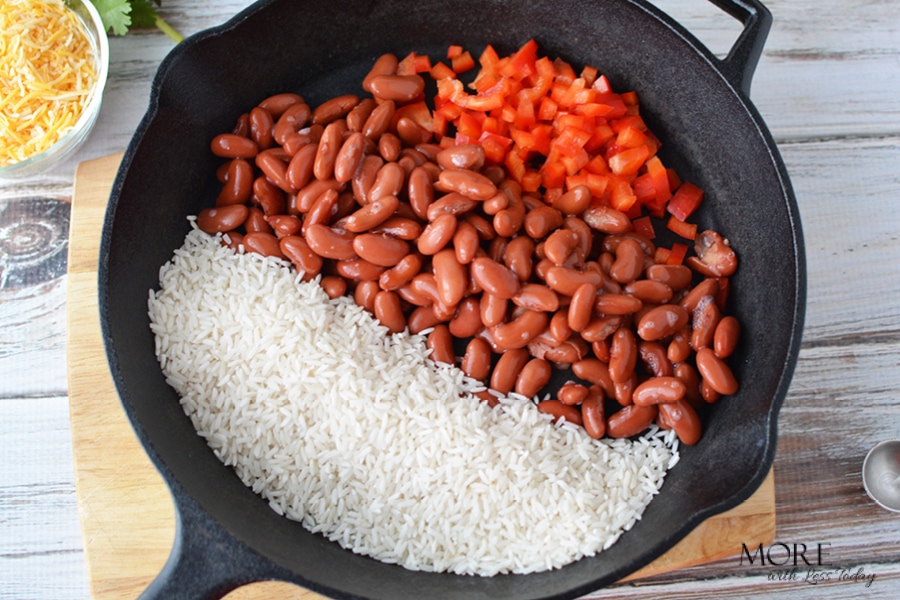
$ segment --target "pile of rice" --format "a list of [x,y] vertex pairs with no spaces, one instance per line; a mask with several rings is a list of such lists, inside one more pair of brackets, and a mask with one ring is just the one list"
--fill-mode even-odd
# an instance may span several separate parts
[[302,283],[287,263],[249,253],[237,254],[221,245],[221,239],[194,229],[160,272],[160,290],[149,294],[149,311],[160,366],[197,430],[224,464],[232,466],[245,484],[267,499],[272,509],[353,551],[412,569],[488,576],[500,573],[527,573],[556,568],[608,548],[635,523],[663,483],[665,472],[677,462],[677,441],[672,433],[653,430],[637,441],[590,439],[579,426],[553,423],[527,399],[513,394],[492,409],[470,393],[484,387],[455,368],[428,361],[424,335],[388,334],[375,318],[348,298],[329,300],[316,282]]

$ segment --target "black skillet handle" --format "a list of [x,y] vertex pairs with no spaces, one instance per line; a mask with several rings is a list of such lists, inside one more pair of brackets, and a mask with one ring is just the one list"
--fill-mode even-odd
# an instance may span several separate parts
[[269,564],[217,524],[184,493],[173,492],[176,510],[176,528],[174,545],[167,561],[162,570],[140,596],[138,600],[219,600],[238,587],[252,582],[279,578]]
[[726,78],[736,87],[749,97],[752,78],[763,50],[764,45],[772,24],[772,16],[769,10],[756,0],[709,0],[714,4],[743,23],[744,28],[726,57],[721,62],[721,69]]

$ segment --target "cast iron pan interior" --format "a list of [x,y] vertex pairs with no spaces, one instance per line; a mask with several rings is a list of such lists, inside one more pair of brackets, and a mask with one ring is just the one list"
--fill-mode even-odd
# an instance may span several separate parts
[[[705,518],[739,504],[757,488],[773,463],[777,416],[796,362],[805,302],[805,268],[799,218],[787,175],[772,138],[745,94],[770,23],[767,10],[754,2],[715,2],[745,22],[745,34],[725,61],[718,60],[679,26],[642,1],[479,0],[455,6],[442,1],[312,1],[269,0],[254,5],[223,26],[192,36],[165,59],[154,82],[149,109],[130,145],[114,185],[103,234],[99,283],[102,328],[113,378],[138,437],[172,489],[179,519],[176,546],[164,572],[145,594],[146,598],[217,598],[244,582],[269,578],[287,579],[334,597],[402,599],[486,598],[499,599],[573,598],[618,580],[659,556]],[[533,37],[544,54],[566,58],[578,67],[589,63],[608,75],[617,91],[638,90],[645,119],[663,141],[663,161],[708,193],[698,223],[725,233],[739,253],[742,265],[732,281],[731,311],[743,325],[741,351],[731,360],[742,387],[738,394],[715,405],[706,419],[702,443],[681,450],[682,458],[639,523],[608,551],[552,572],[484,578],[413,572],[353,554],[277,515],[221,464],[197,434],[159,370],[147,314],[147,291],[158,286],[158,272],[188,231],[186,216],[210,205],[218,192],[209,142],[214,135],[231,129],[236,117],[270,94],[296,90],[313,105],[340,93],[361,93],[360,82],[379,54],[418,52],[441,58],[450,44],[461,44],[477,55],[489,42],[503,55]]]

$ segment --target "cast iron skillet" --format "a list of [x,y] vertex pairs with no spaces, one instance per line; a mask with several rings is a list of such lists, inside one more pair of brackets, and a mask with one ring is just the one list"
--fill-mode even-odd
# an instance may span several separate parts
[[[332,597],[398,600],[427,598],[558,599],[577,597],[618,580],[658,557],[707,517],[733,507],[749,497],[767,475],[775,454],[777,416],[797,359],[805,305],[805,264],[799,215],[785,168],[770,134],[748,97],[751,78],[771,23],[770,13],[755,0],[712,0],[745,26],[727,58],[719,60],[681,27],[643,0],[479,0],[455,7],[442,0],[307,1],[262,0],[223,25],[186,39],[163,61],[152,87],[149,108],[128,148],[113,187],[103,232],[99,269],[99,297],[102,327],[111,373],[136,434],[171,489],[177,510],[177,537],[169,562],[143,598],[219,598],[242,584],[267,578],[291,581]],[[339,93],[360,92],[360,82],[376,57],[388,51],[402,56],[413,50],[440,58],[451,43],[479,52],[488,43],[507,54],[533,36],[544,54],[598,67],[619,91],[638,90],[646,120],[663,141],[663,161],[708,193],[698,223],[724,233],[740,253],[741,265],[734,278],[730,310],[743,325],[741,349],[731,361],[742,386],[739,394],[715,404],[707,416],[702,443],[682,450],[682,458],[639,523],[608,551],[552,572],[486,578],[412,572],[351,553],[275,514],[215,457],[195,431],[160,372],[147,316],[147,291],[158,286],[158,272],[188,231],[186,217],[211,204],[217,192],[209,139],[231,128],[237,116],[270,94],[297,90],[312,106]]]

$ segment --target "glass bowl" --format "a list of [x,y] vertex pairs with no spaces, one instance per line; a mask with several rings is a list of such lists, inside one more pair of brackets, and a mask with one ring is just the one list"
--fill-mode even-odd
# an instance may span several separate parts
[[85,141],[93,128],[100,111],[102,97],[108,75],[109,59],[109,48],[107,35],[99,14],[91,2],[87,0],[66,0],[65,4],[84,24],[91,46],[97,57],[97,78],[91,91],[84,109],[73,128],[48,149],[17,163],[0,168],[0,180],[21,179],[43,173],[72,155]]

